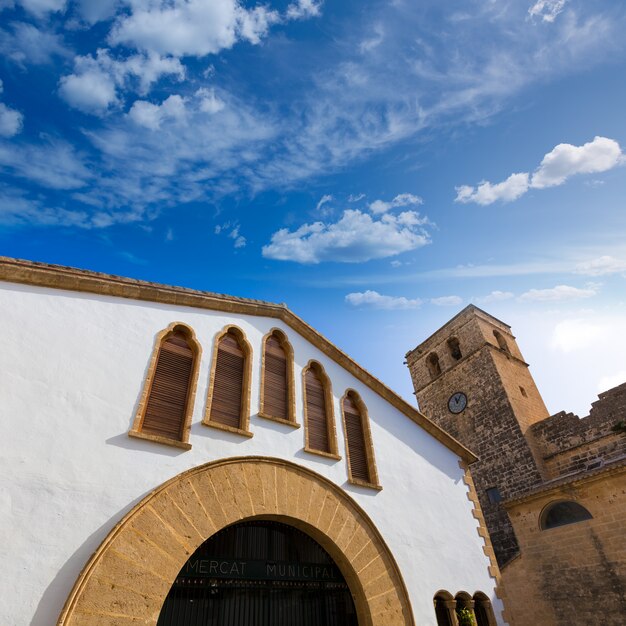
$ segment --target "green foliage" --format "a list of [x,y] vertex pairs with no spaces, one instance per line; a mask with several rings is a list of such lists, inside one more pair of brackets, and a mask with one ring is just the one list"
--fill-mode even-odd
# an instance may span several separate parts
[[459,626],[476,626],[476,624],[473,613],[470,609],[466,608],[461,609],[457,610],[457,614]]

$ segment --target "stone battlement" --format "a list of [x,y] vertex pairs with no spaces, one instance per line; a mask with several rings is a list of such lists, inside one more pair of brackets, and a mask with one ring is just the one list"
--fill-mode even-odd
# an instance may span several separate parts
[[621,422],[626,420],[626,382],[599,395],[599,399],[593,403],[589,416],[581,418],[574,414],[563,411],[533,425],[529,433],[543,454],[547,474],[551,478],[595,468],[602,464],[626,456],[626,435],[615,428]]

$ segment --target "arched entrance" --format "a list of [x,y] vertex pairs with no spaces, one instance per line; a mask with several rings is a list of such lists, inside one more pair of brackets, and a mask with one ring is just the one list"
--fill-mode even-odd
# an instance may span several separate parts
[[304,532],[323,548],[340,570],[352,593],[359,626],[414,626],[408,594],[396,563],[380,534],[365,512],[337,485],[310,470],[284,460],[261,457],[238,457],[217,461],[186,471],[160,486],[140,502],[111,532],[92,557],[78,578],[56,626],[118,626],[122,624],[156,626],[165,599],[186,562],[206,540],[233,524],[246,521],[267,520],[287,524]]
[[166,599],[156,626],[357,626],[356,611],[350,590],[341,572],[327,552],[314,539],[290,525],[264,520],[237,523],[217,533],[202,544],[182,568]]

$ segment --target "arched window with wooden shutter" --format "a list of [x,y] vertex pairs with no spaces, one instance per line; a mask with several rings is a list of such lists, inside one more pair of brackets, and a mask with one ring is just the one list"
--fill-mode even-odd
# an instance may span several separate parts
[[367,410],[358,393],[353,390],[347,390],[342,399],[342,411],[348,468],[349,481],[357,485],[379,488],[374,452]]
[[299,427],[296,422],[295,409],[294,375],[293,350],[285,334],[277,329],[273,329],[264,337],[261,376],[261,395],[259,416],[292,426]]
[[251,348],[242,331],[234,326],[229,326],[218,335],[215,342],[205,417],[203,421],[205,425],[225,430],[246,436],[253,436],[249,429],[250,384],[251,374]]
[[129,435],[189,449],[188,439],[195,395],[201,349],[191,328],[181,323],[174,323],[158,334],[139,408]]
[[341,458],[337,452],[337,445],[332,403],[332,397],[330,381],[319,363],[315,361],[310,361],[303,371],[304,421],[305,419],[305,451],[337,459]]

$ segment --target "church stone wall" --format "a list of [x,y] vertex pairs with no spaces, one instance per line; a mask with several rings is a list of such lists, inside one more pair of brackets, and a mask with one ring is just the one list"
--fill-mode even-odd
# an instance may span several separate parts
[[[534,384],[525,363],[516,356],[518,351],[506,325],[473,309],[467,309],[407,355],[407,363],[412,376],[420,409],[431,419],[477,454],[480,459],[470,467],[499,564],[502,565],[518,554],[518,546],[510,520],[502,505],[489,499],[487,489],[496,488],[503,499],[513,497],[526,489],[529,484],[539,484],[541,480],[533,450],[524,436],[515,412],[511,396],[514,391],[520,394],[518,380],[528,388],[528,398],[520,398],[538,413],[542,410],[548,414],[538,394],[533,395]],[[464,392],[467,397],[467,407],[461,414],[453,414],[448,409],[448,400],[454,392]],[[433,378],[427,366],[428,356],[435,351],[439,357],[443,373]],[[462,356],[458,361],[450,355],[447,342],[452,337],[458,338]],[[493,333],[494,328],[505,337],[511,353],[507,353],[499,347]],[[510,381],[510,385],[502,384],[503,378]]]
[[[568,484],[537,497],[507,506],[521,550],[521,556],[503,568],[503,576],[507,593],[507,607],[515,625],[568,626],[576,625],[595,626],[623,626],[626,614],[626,543],[625,539],[626,519],[626,472],[622,466],[621,471],[577,484]],[[545,505],[558,500],[575,500],[590,512],[593,519],[545,530],[540,530],[540,517]]]
[[[626,623],[626,383],[602,394],[586,418],[562,412],[550,417],[509,327],[471,305],[407,355],[418,401],[424,413],[480,456],[471,470],[502,572],[506,602],[506,616],[512,626],[617,626]],[[546,506],[561,500],[578,503],[589,511],[593,518],[543,530],[540,518]],[[446,340],[453,335],[461,338],[461,350],[471,345],[475,351],[452,363],[446,355]],[[447,409],[448,397],[458,391],[468,395],[467,408],[456,416]],[[443,355],[442,374],[432,377],[425,361],[432,349]],[[487,501],[485,490],[496,486],[504,500],[496,505]],[[499,343],[493,331],[500,333]]]

